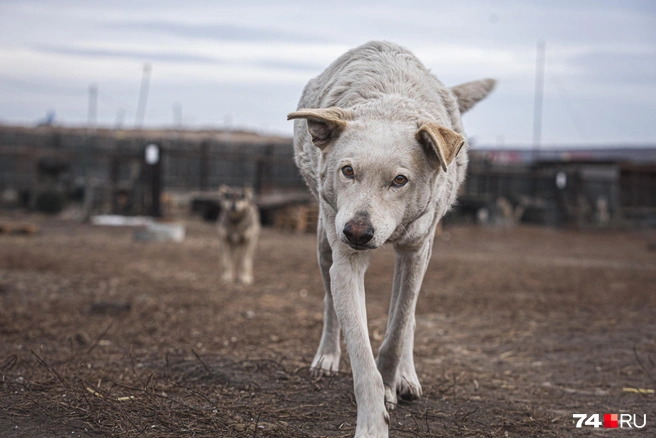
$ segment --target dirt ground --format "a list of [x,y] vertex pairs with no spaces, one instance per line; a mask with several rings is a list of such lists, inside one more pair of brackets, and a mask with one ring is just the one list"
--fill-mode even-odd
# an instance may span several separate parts
[[[307,371],[320,337],[323,293],[315,257],[315,237],[264,229],[256,259],[255,285],[224,287],[219,280],[217,238],[212,225],[191,221],[184,243],[134,243],[131,229],[102,228],[51,219],[30,217],[42,230],[35,236],[0,235],[0,436],[5,437],[124,436],[182,437],[348,437],[354,434],[356,411],[348,360],[344,356],[340,375],[313,380]],[[591,233],[524,227],[509,229],[453,227],[438,238],[419,301],[415,356],[424,395],[418,402],[399,405],[391,416],[391,437],[466,436],[513,437],[590,436],[656,436],[656,394],[635,392],[656,387],[656,235],[645,232],[617,232]],[[392,280],[394,250],[386,247],[374,253],[366,281],[370,336],[376,350],[383,338]],[[573,413],[627,413],[647,416],[647,426],[642,430],[574,428]]]

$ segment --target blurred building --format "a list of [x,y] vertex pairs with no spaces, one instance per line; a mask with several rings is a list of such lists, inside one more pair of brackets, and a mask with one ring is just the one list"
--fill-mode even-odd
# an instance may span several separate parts
[[93,130],[42,126],[37,128],[0,127],[0,190],[22,207],[35,208],[37,199],[45,192],[55,192],[75,202],[92,199],[93,205],[89,207],[96,212],[128,214],[142,214],[147,211],[148,185],[153,183],[152,170],[145,160],[146,146],[156,144],[162,160],[157,169],[161,177],[156,180],[167,196],[195,192],[213,192],[221,185],[251,185],[260,194],[283,193],[304,191],[304,184],[294,164],[290,139],[237,131],[113,130],[97,129]]
[[547,149],[537,154],[529,150],[475,150],[470,152],[470,165],[467,179],[461,190],[461,194],[452,220],[468,220],[481,222],[504,223],[528,222],[558,226],[595,227],[649,225],[656,224],[656,147],[634,148],[612,148],[562,149]]
[[[264,209],[312,201],[293,161],[292,139],[285,137],[267,136],[235,131],[122,130],[70,128],[43,126],[35,128],[0,127],[0,206],[16,206],[53,212],[60,210],[68,202],[84,203],[86,210],[97,213],[148,214],[161,198],[182,199],[202,214],[215,215],[213,195],[220,185],[251,185],[259,195],[260,206]],[[595,227],[630,227],[656,224],[656,147],[633,148],[617,146],[600,148],[544,148],[537,154],[527,149],[475,149],[470,151],[470,168],[456,207],[446,220],[505,225],[522,222],[558,226]],[[146,147],[152,144],[158,147],[158,166],[148,165],[145,158]]]

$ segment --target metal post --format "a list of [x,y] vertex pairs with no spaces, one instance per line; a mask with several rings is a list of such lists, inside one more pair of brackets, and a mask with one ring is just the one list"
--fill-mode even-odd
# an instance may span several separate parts
[[175,103],[173,106],[173,124],[175,128],[176,129],[180,130],[182,127],[182,107],[181,103]]
[[535,86],[534,108],[533,129],[533,161],[535,162],[539,159],[539,155],[541,143],[542,118],[543,102],[544,75],[545,63],[545,47],[546,45],[544,41],[539,41],[537,45],[536,67]]
[[161,176],[162,148],[156,144],[150,144],[146,146],[144,153],[144,161],[147,171],[147,180],[150,187],[150,215],[154,217],[160,217],[161,215],[160,201],[162,185]]
[[125,110],[121,108],[119,108],[118,110],[117,108],[116,118],[115,129],[121,129],[123,125],[125,117]]
[[255,194],[261,195],[265,192],[271,190],[273,181],[274,145],[268,145],[261,147],[264,149],[264,153],[256,160],[256,171],[254,184]]
[[199,165],[200,169],[199,175],[200,181],[199,187],[201,191],[205,191],[209,189],[209,140],[203,140],[200,145]]
[[113,152],[115,153],[110,157],[110,168],[109,172],[110,178],[110,192],[111,210],[112,214],[122,214],[125,212],[118,212],[118,204],[117,200],[118,190],[119,168],[120,164],[119,159],[117,152]]
[[88,117],[88,126],[89,130],[93,130],[96,126],[97,120],[97,106],[98,86],[95,84],[90,84],[89,87]]
[[[162,188],[161,159],[157,163],[152,166],[152,176],[151,209],[151,215],[154,217],[161,217],[161,204],[160,204]],[[160,153],[161,155],[161,148]]]
[[87,142],[86,146],[82,151],[82,173],[84,176],[84,196],[82,208],[82,215],[81,219],[84,223],[90,219],[93,203],[93,185],[91,181],[91,173],[90,168],[91,157],[94,141],[95,130],[97,122],[98,84],[89,84],[88,116],[87,133],[86,138]]
[[143,69],[143,73],[138,102],[137,109],[135,124],[137,129],[141,129],[144,123],[146,107],[149,89],[149,85],[151,73],[151,66],[149,63],[145,63]]

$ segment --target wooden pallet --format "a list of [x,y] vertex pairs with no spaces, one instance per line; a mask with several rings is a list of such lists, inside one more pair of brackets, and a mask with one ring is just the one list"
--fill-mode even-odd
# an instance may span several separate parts
[[0,234],[17,234],[32,235],[38,233],[38,228],[35,224],[19,222],[0,222]]
[[319,209],[317,205],[312,204],[310,205],[302,205],[286,207],[278,211],[275,216],[274,227],[279,230],[296,232],[298,233],[311,232],[315,232],[318,222]]

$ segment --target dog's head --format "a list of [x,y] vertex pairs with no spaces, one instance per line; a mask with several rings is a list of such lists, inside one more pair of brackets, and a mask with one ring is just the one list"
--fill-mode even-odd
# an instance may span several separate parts
[[231,217],[241,216],[243,213],[253,201],[253,190],[249,187],[234,187],[222,185],[219,189],[219,200],[222,211],[226,211]]
[[[445,190],[434,184],[440,172],[449,172],[450,166],[465,143],[465,138],[445,125],[451,123],[432,119],[424,112],[403,101],[395,101],[393,96],[387,101],[370,108],[365,105],[346,109],[338,108],[301,109],[288,115],[288,119],[305,119],[312,143],[322,151],[320,164],[319,191],[321,198],[336,211],[335,224],[337,235],[342,242],[357,250],[379,248],[394,234],[422,215],[434,198],[434,191]],[[492,90],[495,81],[485,80],[461,85],[451,90],[458,103],[460,112],[465,112]]]

